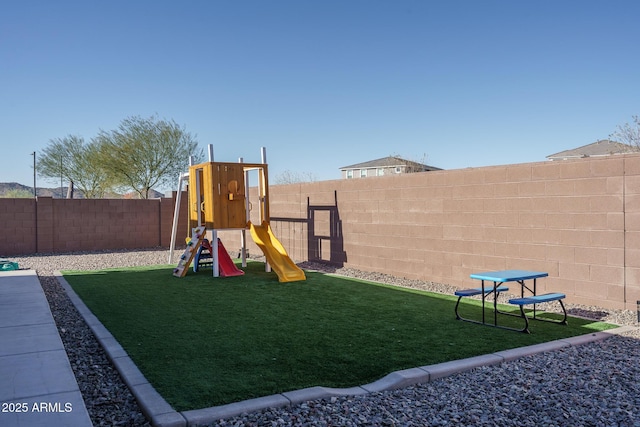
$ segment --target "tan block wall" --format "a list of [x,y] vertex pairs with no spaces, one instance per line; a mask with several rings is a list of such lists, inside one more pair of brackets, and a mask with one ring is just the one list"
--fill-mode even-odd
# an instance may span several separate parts
[[[53,199],[49,197],[39,197],[35,199],[14,199],[0,198],[0,256],[6,256],[37,253],[61,253],[77,251],[99,251],[104,250],[149,248],[161,246],[168,247],[170,242],[175,202],[175,198],[140,200],[112,199]],[[187,224],[186,215],[186,197],[183,197],[182,208],[184,213],[180,218],[179,229],[181,233],[178,245],[184,245]]]
[[[461,287],[476,285],[468,276],[473,273],[501,269],[525,269],[547,271],[550,277],[539,282],[542,291],[566,292],[569,302],[612,308],[635,309],[640,296],[640,154],[603,158],[500,166],[287,185],[270,187],[271,227],[294,261],[320,260],[368,271],[374,271],[409,278],[446,283]],[[39,199],[37,205],[38,232],[34,233],[35,213],[33,200],[0,199],[0,217],[3,233],[0,239],[0,255],[27,253],[37,234],[38,252],[53,252],[169,246],[174,199],[90,201]],[[240,231],[222,231],[220,236],[228,250],[234,252],[241,246]],[[177,243],[182,244],[186,225],[186,200],[184,196]],[[249,195],[253,208],[251,220],[258,222],[256,189],[252,188]],[[260,252],[247,233],[249,251],[254,254]]]
[[[170,246],[172,229],[175,207],[177,193],[174,191],[171,198],[164,198],[160,199],[160,246],[168,248]],[[191,234],[188,229],[188,196],[186,192],[182,192],[181,198],[179,220],[177,227],[176,243],[178,247],[185,247],[185,237]]]
[[[542,291],[565,292],[570,302],[610,308],[635,309],[640,296],[640,155],[626,155],[606,158],[500,166],[348,180],[342,180],[271,187],[272,229],[295,261],[311,259],[310,254],[319,254],[322,260],[343,260],[343,266],[409,278],[446,283],[461,287],[477,285],[468,276],[473,273],[502,269],[528,269],[548,272],[550,277],[538,282]],[[303,226],[293,220],[306,218],[307,197],[311,205],[332,205],[336,192],[342,241],[332,245],[344,251],[341,259],[325,246],[317,250],[307,240],[309,228],[320,234],[331,228],[326,213],[317,212],[305,231]],[[229,234],[227,246],[240,245],[240,239]],[[251,242],[250,251],[259,251]]]
[[610,290],[611,297],[626,300],[629,308],[633,309],[632,303],[640,300],[640,156],[625,156],[622,189],[624,196],[624,214],[621,219],[617,217],[607,218],[612,222],[621,223],[626,232],[624,236],[624,250],[614,255],[618,263],[624,266],[623,286],[618,286]]
[[35,199],[0,199],[0,257],[6,257],[11,255],[20,254],[32,253],[36,243],[36,206]]
[[110,249],[129,248],[143,248],[160,246],[160,218],[159,211],[160,203],[156,200],[127,200],[121,199],[75,200],[53,199],[53,216],[52,225],[55,230],[52,251],[57,252],[84,251]]

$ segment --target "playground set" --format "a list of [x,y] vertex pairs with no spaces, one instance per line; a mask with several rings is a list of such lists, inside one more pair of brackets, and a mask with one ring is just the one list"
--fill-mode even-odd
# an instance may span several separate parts
[[[270,226],[268,180],[268,167],[266,161],[266,148],[262,148],[262,163],[244,163],[242,159],[237,163],[213,162],[213,147],[209,145],[209,161],[194,165],[190,162],[189,172],[180,175],[173,223],[169,261],[172,262],[175,245],[183,183],[188,179],[188,225],[191,235],[187,239],[187,245],[172,275],[184,278],[192,262],[194,272],[205,266],[211,266],[214,277],[227,277],[241,275],[245,273],[236,266],[216,232],[220,230],[241,230],[241,254],[242,266],[246,268],[246,230],[248,229],[254,241],[264,254],[266,259],[265,268],[266,272],[275,271],[280,282],[289,282],[307,280],[304,272],[291,260],[282,244],[275,236]],[[249,173],[253,171],[258,171],[258,214],[260,225],[253,224],[249,218],[253,205],[249,199]]]

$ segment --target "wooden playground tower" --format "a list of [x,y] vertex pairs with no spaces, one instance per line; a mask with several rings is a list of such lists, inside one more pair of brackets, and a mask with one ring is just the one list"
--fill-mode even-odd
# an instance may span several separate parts
[[[213,147],[208,145],[209,161],[194,165],[190,162],[189,172],[180,176],[173,224],[170,253],[169,257],[172,262],[176,236],[182,187],[185,179],[188,179],[188,194],[189,228],[192,232],[191,241],[188,245],[174,274],[179,277],[184,276],[207,231],[211,232],[211,250],[213,277],[219,277],[222,269],[222,275],[237,275],[227,271],[236,267],[229,264],[227,253],[217,236],[217,230],[241,230],[241,250],[242,266],[246,268],[246,230],[249,229],[254,241],[263,252],[267,261],[265,265],[266,271],[274,270],[277,274],[280,282],[306,280],[304,272],[295,265],[273,233],[270,226],[269,204],[268,169],[266,161],[266,148],[261,149],[262,163],[244,163],[241,158],[238,163],[220,162],[213,162]],[[254,206],[249,199],[249,174],[253,171],[258,171],[258,200],[257,204],[259,225],[254,225],[250,220],[250,213]],[[238,269],[237,274],[243,273]]]

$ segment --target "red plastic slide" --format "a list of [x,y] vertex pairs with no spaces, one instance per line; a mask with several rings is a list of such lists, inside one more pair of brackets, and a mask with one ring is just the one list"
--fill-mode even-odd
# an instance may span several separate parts
[[243,275],[245,271],[238,269],[233,261],[229,255],[221,240],[218,238],[218,259],[219,271],[220,275],[226,277]]

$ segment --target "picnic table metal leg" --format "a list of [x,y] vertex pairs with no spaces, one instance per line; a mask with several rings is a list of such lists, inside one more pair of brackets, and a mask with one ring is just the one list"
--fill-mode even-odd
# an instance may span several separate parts
[[494,326],[497,326],[497,316],[498,312],[497,307],[497,300],[498,295],[496,291],[497,289],[497,282],[494,281],[493,289],[494,293]]
[[[535,278],[533,280],[533,295],[535,296],[537,295],[537,291],[536,286],[537,288],[537,282]],[[536,304],[534,304],[533,307],[533,318],[536,319]]]
[[[556,300],[559,302],[563,312],[563,319],[558,321],[550,319],[542,318],[531,317],[531,319],[536,320],[566,325],[568,324],[567,319],[568,318],[566,309],[562,299]],[[529,326],[529,322],[530,318],[526,314],[524,307],[524,304],[519,304],[521,315],[524,319],[525,323],[525,327],[521,331],[526,333],[530,333]],[[535,303],[534,306],[535,311]]]
[[524,306],[522,305],[520,305],[521,316],[524,318],[525,322],[525,327],[520,331],[528,334],[530,333],[529,326],[529,320],[527,315],[526,317],[526,314],[524,310]]
[[563,311],[564,316],[562,321],[558,322],[564,325],[567,325],[567,312],[563,303],[562,299],[559,300],[559,302]]
[[485,293],[484,280],[482,280],[481,283],[482,290],[482,294],[481,299],[482,297],[482,322],[484,325],[485,321]]
[[459,315],[458,308],[459,310],[459,305],[462,298],[462,296],[459,296],[455,307],[456,320],[460,320],[463,318]]
[[[494,294],[494,300],[498,297],[501,292],[508,289],[501,289],[499,286],[494,288],[486,289],[482,283],[483,287],[476,289],[471,289],[460,292],[456,291],[455,295],[458,296],[454,309],[456,317],[456,320],[462,320],[492,326],[487,321],[485,311],[486,307],[485,306],[487,295]],[[482,313],[478,320],[467,319],[462,316],[459,311],[461,302],[463,297],[472,296],[481,295],[481,307]],[[501,315],[503,312],[498,311]]]

